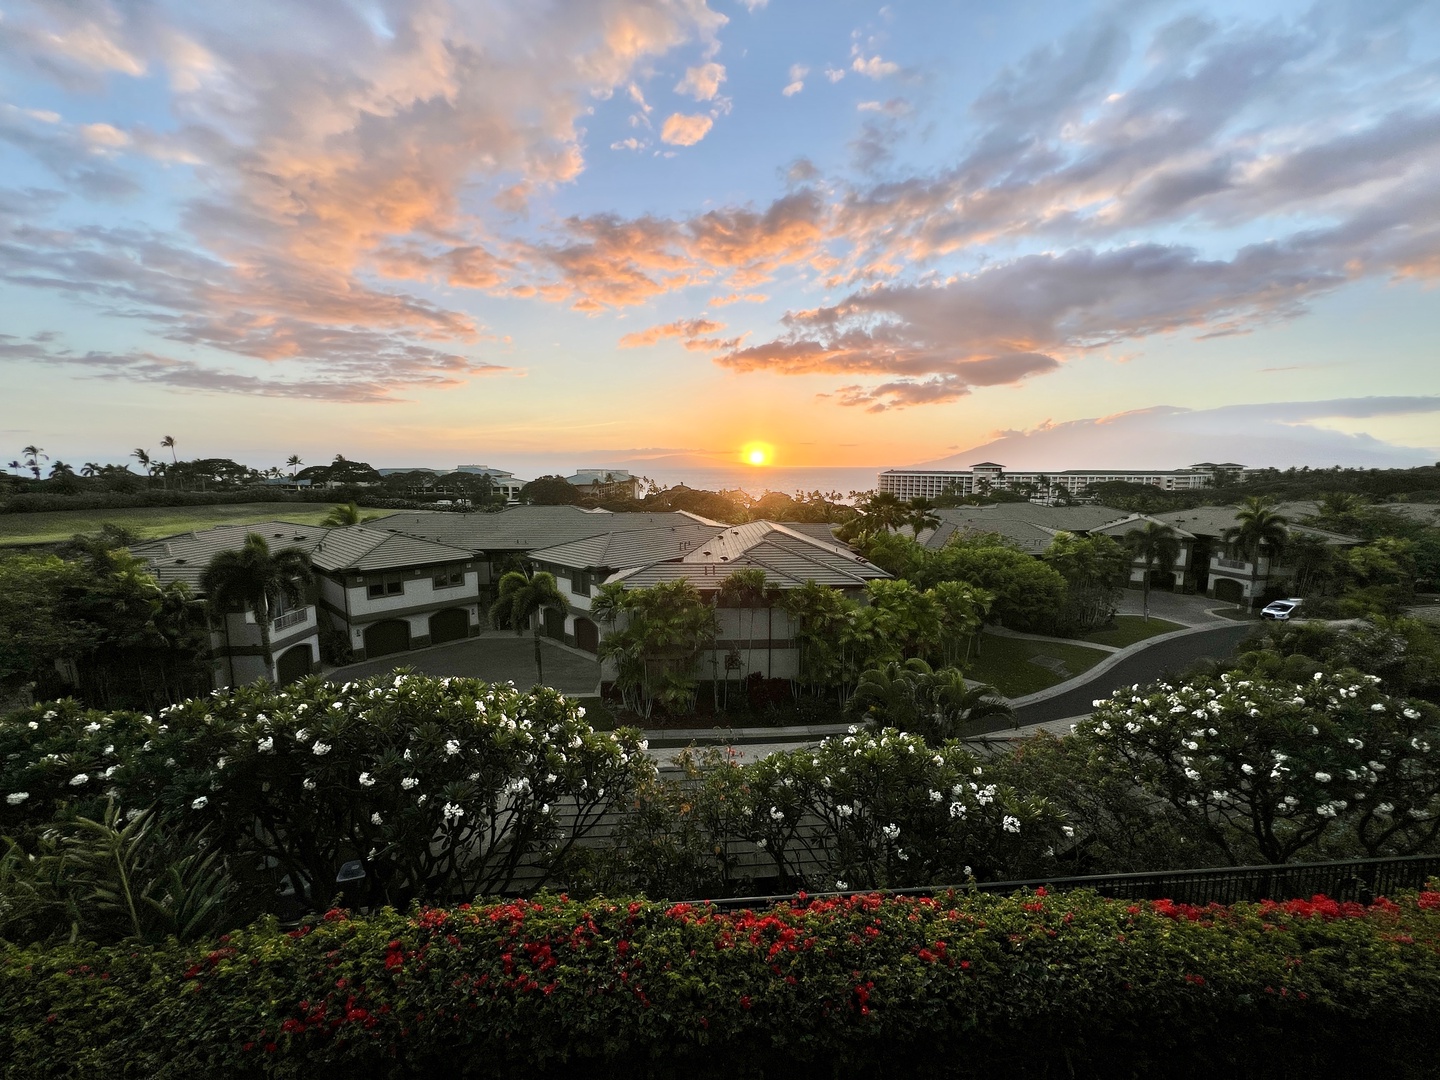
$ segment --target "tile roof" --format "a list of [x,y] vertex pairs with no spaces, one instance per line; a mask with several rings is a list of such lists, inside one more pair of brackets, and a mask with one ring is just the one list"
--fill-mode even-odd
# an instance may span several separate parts
[[248,535],[255,533],[264,537],[272,551],[297,549],[308,554],[327,536],[328,529],[278,520],[244,525],[226,525],[143,542],[129,548],[132,555],[147,562],[151,571],[162,585],[183,582],[198,594],[200,580],[213,557],[221,551],[240,549]]
[[770,584],[782,589],[797,588],[809,581],[839,587],[857,587],[872,579],[890,576],[837,542],[820,540],[782,524],[763,521],[724,527],[683,555],[623,570],[610,576],[609,581],[622,581],[629,587],[643,587],[687,577],[700,588],[715,587],[736,569],[763,569]]
[[999,503],[983,506],[950,507],[935,511],[942,523],[935,530],[921,533],[920,542],[928,548],[936,549],[944,546],[955,534],[996,533],[1027,551],[1044,551],[1059,531],[1086,533],[1131,516],[1124,511],[1100,505],[1052,506],[1030,503]]
[[319,569],[330,571],[376,571],[463,561],[475,557],[468,550],[404,534],[395,533],[361,525],[332,530],[311,552],[312,563]]
[[471,552],[492,551],[531,551],[616,532],[674,527],[699,523],[719,528],[722,524],[685,512],[612,513],[604,510],[587,510],[571,506],[519,506],[496,513],[454,514],[438,513],[403,513],[387,517],[379,527],[463,548]]
[[[1204,506],[1152,515],[1155,519],[1185,529],[1197,535],[1219,537],[1238,524],[1239,506]],[[1292,523],[1286,525],[1289,532],[1316,536],[1336,545],[1357,544],[1363,542],[1357,538]]]
[[1182,540],[1195,538],[1194,534],[1181,528],[1173,522],[1162,521],[1152,515],[1134,514],[1127,517],[1093,529],[1089,532],[1109,535],[1118,540],[1123,540],[1124,536],[1133,530],[1143,530],[1146,524],[1151,522],[1168,527],[1172,534]]

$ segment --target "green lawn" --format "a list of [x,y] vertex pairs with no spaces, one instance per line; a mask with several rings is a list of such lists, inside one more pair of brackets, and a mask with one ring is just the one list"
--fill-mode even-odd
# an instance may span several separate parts
[[1120,615],[1113,619],[1115,625],[1111,628],[1082,635],[1078,640],[1115,647],[1124,647],[1149,638],[1174,631],[1184,629],[1183,625],[1153,617],[1147,622],[1142,616],[1132,615]]
[[[967,679],[989,683],[1005,696],[1013,698],[1036,692],[1055,685],[1083,672],[1106,658],[1110,653],[1077,645],[1011,638],[982,633],[980,643],[980,657],[972,656],[964,665],[964,673]],[[1065,671],[1057,671],[1033,662],[1033,656],[1062,661]]]
[[[0,547],[64,541],[76,533],[97,531],[104,522],[122,526],[148,539],[226,524],[244,524],[279,519],[301,524],[318,524],[331,510],[330,504],[278,502],[186,507],[159,507],[0,514]],[[362,508],[362,516],[384,516],[395,511]]]

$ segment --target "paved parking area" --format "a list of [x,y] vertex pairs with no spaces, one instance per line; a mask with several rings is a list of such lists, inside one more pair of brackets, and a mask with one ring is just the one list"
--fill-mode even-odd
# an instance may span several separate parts
[[[329,681],[342,682],[389,673],[398,667],[409,667],[421,673],[434,676],[478,678],[490,682],[512,681],[519,687],[528,688],[537,682],[533,641],[530,636],[488,634],[463,641],[410,652],[397,653],[335,669],[327,674]],[[594,658],[546,639],[541,639],[544,682],[568,694],[590,695],[597,692],[599,681],[599,664]]]

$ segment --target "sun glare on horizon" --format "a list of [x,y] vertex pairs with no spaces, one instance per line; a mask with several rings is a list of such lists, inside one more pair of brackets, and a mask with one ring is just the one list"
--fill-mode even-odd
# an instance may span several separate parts
[[773,455],[773,449],[769,444],[756,442],[745,444],[741,452],[741,459],[747,464],[753,466],[764,466],[771,462]]

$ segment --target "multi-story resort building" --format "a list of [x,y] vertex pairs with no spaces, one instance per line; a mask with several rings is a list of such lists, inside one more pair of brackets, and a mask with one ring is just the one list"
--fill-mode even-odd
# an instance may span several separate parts
[[1076,496],[1093,484],[1117,481],[1155,486],[1167,491],[1192,490],[1212,485],[1218,476],[1240,478],[1245,468],[1237,463],[1199,463],[1180,470],[1077,470],[1006,472],[1004,466],[991,462],[973,464],[970,470],[892,469],[878,473],[877,490],[906,500],[919,497],[934,498],[944,494],[967,495],[992,491],[1032,489],[1038,497],[1049,497],[1059,488]]

